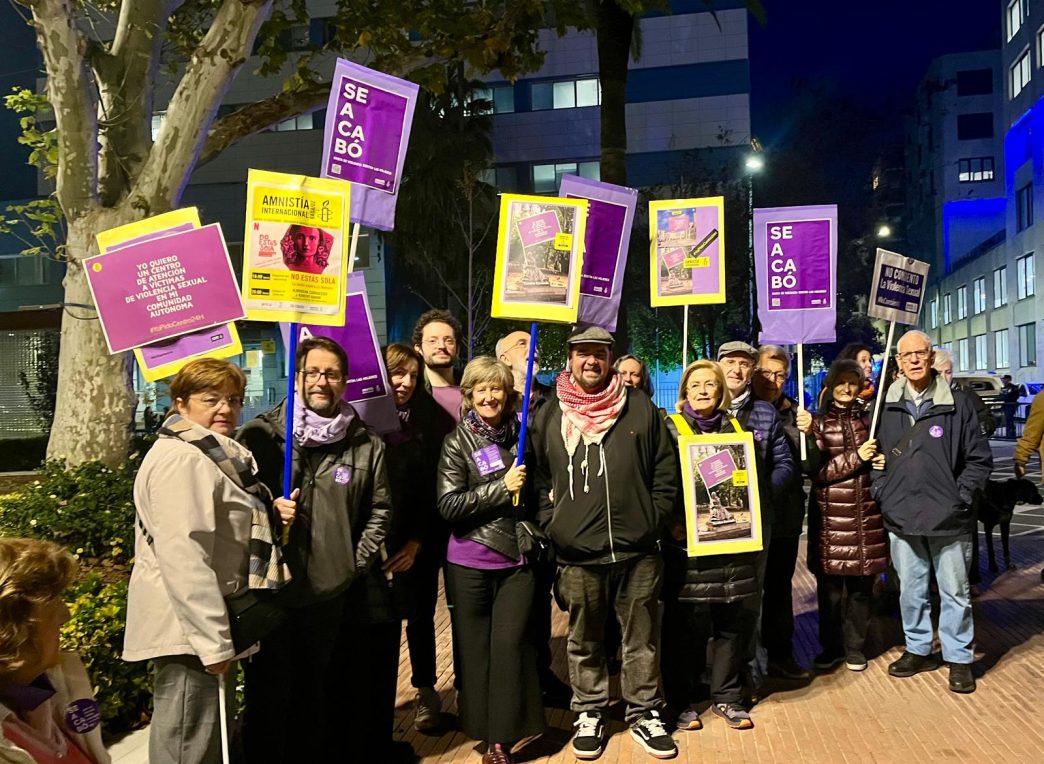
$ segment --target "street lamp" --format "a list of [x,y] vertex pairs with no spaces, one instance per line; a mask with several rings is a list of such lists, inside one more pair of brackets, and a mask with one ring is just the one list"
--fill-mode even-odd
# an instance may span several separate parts
[[755,175],[764,169],[764,160],[761,154],[762,146],[756,137],[752,137],[750,143],[752,153],[746,156],[744,164],[747,176],[748,204],[747,208],[748,222],[748,256],[749,278],[749,311],[752,343],[755,339],[754,335],[755,317],[755,295],[756,283],[753,242],[753,180]]
[[892,233],[890,226],[886,224],[881,224],[878,228],[876,235],[878,239],[884,239],[890,237]]

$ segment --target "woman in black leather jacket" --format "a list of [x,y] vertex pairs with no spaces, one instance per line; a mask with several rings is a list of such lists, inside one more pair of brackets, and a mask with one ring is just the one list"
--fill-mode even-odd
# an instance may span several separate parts
[[461,382],[463,420],[443,443],[437,486],[439,512],[452,528],[447,551],[446,584],[460,677],[460,715],[462,730],[470,737],[487,742],[482,764],[509,764],[512,746],[543,731],[545,725],[536,662],[536,653],[527,629],[534,593],[534,576],[524,554],[533,532],[526,520],[525,501],[513,504],[513,495],[522,495],[526,477],[525,465],[514,466],[518,450],[518,424],[515,412],[519,399],[509,367],[490,357],[477,357],[466,366]]

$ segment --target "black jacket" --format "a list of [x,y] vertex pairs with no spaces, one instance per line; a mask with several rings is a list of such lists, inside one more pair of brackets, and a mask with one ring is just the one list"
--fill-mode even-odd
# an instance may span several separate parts
[[[380,622],[396,619],[388,584],[380,567],[380,551],[392,520],[391,496],[386,471],[384,443],[355,416],[342,440],[324,446],[293,449],[293,486],[301,489],[296,519],[290,527],[289,544],[284,551],[293,579],[278,595],[287,606],[301,606],[330,599],[348,590],[346,618],[362,622]],[[285,400],[275,408],[243,425],[236,438],[253,452],[259,468],[258,476],[277,497],[287,495],[283,488],[283,460],[285,441]]]
[[[889,531],[911,536],[948,536],[972,533],[976,522],[971,506],[975,491],[982,486],[992,470],[992,455],[988,441],[981,433],[975,409],[968,396],[958,390],[952,390],[935,376],[925,401],[924,409],[915,419],[910,412],[912,401],[907,398],[907,381],[901,378],[889,387],[881,413],[878,432],[879,450],[886,455],[885,471],[872,470],[873,492]],[[912,441],[905,436],[914,429]]]
[[799,469],[792,456],[782,422],[776,410],[771,404],[758,400],[752,394],[735,415],[744,430],[752,432],[758,457],[759,489],[761,500],[761,514],[763,525],[767,528],[772,528],[776,521],[776,506],[784,504],[788,487]]
[[[509,449],[498,445],[474,433],[462,422],[444,441],[439,465],[437,487],[439,513],[449,524],[453,536],[478,542],[516,561],[521,558],[518,537],[517,521],[525,519],[525,502],[518,507],[512,505],[512,496],[502,479],[517,457],[518,440],[514,438]],[[477,451],[495,445],[503,466],[484,476],[480,473],[475,456]]]
[[[677,459],[660,413],[646,394],[628,390],[621,414],[598,446],[585,447],[582,440],[572,457],[572,482],[569,468],[570,462],[561,436],[562,414],[560,402],[543,406],[529,427],[529,442],[532,448],[531,476],[538,501],[538,520],[553,544],[559,563],[592,565],[616,562],[640,555],[657,553],[678,493]],[[586,454],[590,468],[585,492],[581,466]]]
[[806,498],[803,472],[797,467],[800,463],[800,437],[796,423],[798,407],[797,402],[784,395],[779,398],[775,406],[790,453],[793,467],[790,479],[784,486],[775,502],[772,534],[774,538],[797,538],[802,534],[806,505]]

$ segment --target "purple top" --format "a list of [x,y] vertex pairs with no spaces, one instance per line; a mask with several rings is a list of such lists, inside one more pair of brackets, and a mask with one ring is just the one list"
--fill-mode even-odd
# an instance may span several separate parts
[[436,402],[442,408],[453,418],[454,422],[459,423],[461,419],[460,409],[462,398],[459,386],[436,386],[432,385],[431,390],[432,396]]
[[463,539],[451,534],[449,539],[447,551],[447,562],[461,566],[481,570],[498,570],[524,566],[525,562],[524,558],[515,560],[492,549],[476,541],[468,539]]
[[10,685],[0,692],[0,702],[2,702],[17,713],[32,711],[36,709],[55,694],[55,689],[46,675],[42,674],[28,684],[22,685]]

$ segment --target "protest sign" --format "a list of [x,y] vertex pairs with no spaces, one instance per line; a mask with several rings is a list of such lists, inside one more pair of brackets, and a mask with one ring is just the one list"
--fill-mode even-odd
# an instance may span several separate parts
[[836,296],[837,210],[836,205],[757,209],[753,210],[754,248],[758,293],[758,313],[761,324],[760,342],[784,344],[835,342]]
[[701,556],[762,550],[762,526],[753,434],[748,432],[681,436],[679,440],[682,468],[688,556]]
[[[152,382],[172,376],[191,360],[202,357],[228,358],[242,353],[242,345],[234,323],[228,323],[220,326],[210,327],[167,340],[133,349],[144,380]],[[173,211],[101,232],[96,237],[101,254],[108,254],[134,244],[182,231],[200,227],[198,212],[194,206]]]
[[345,280],[348,270],[348,242],[349,184],[341,181],[255,170],[250,169],[248,179],[247,210],[243,262],[243,302],[249,320],[302,322],[340,326],[344,324]]
[[559,197],[586,199],[589,203],[585,235],[585,248],[581,275],[578,319],[580,323],[598,325],[615,332],[633,219],[637,201],[637,190],[565,174],[560,182]]
[[871,284],[871,293],[867,312],[870,317],[911,325],[917,323],[923,302],[929,264],[892,252],[878,248]]
[[339,58],[336,63],[326,117],[321,176],[351,181],[351,221],[387,231],[393,228],[396,201],[419,87],[415,84]]
[[656,307],[721,303],[725,301],[724,226],[724,197],[707,198],[659,201],[651,201],[649,212],[650,240],[650,266],[651,306]]
[[238,319],[244,315],[230,261],[219,224],[140,241],[111,253],[84,260],[85,271],[109,350],[114,353],[168,339]]
[[[348,359],[348,377],[343,398],[351,403],[362,420],[381,435],[400,430],[400,422],[368,302],[364,275],[359,273],[348,274],[346,297],[346,322],[344,326],[327,326],[299,324],[300,340],[310,336],[326,337],[335,341],[345,349]],[[283,323],[281,327],[285,347],[290,346],[288,341],[290,325]]]
[[584,199],[514,195],[506,194],[501,196],[501,203],[491,316],[498,318],[577,323],[588,201]]

